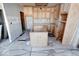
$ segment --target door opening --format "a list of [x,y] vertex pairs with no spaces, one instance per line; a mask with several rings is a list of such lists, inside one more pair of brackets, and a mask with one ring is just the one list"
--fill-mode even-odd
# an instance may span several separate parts
[[25,31],[25,27],[24,16],[24,12],[20,12],[21,23],[22,27],[22,31],[24,32]]

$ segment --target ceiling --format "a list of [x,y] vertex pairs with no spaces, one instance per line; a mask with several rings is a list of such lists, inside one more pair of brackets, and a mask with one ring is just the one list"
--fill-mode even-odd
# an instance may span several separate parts
[[58,3],[19,3],[20,6],[54,6],[58,5]]

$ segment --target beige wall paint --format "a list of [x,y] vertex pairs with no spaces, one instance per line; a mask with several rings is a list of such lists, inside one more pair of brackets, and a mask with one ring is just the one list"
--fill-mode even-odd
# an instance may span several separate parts
[[[76,29],[77,25],[79,21],[79,4],[71,4],[68,16],[66,26],[64,35],[62,44],[68,47],[71,43]],[[76,39],[75,38],[75,40],[76,40]]]

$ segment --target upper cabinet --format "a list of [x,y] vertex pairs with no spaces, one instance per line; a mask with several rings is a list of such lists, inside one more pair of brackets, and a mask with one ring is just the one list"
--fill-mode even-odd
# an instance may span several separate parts
[[[56,11],[56,13],[55,13],[55,8],[52,7],[24,7],[24,15],[26,17],[26,16],[32,16],[33,17],[33,19],[50,19],[51,17],[53,17],[53,16],[56,17],[56,16],[54,16],[54,13],[56,15],[57,11]],[[53,14],[53,15],[52,15]]]
[[33,10],[33,14],[35,20],[37,18],[42,19],[46,19],[50,18],[50,14],[51,8],[45,7],[34,7]]
[[60,12],[64,12],[68,13],[69,9],[70,9],[70,5],[72,4],[68,3],[63,3],[65,4],[61,4],[61,7]]
[[32,7],[24,7],[24,15],[27,16],[32,16],[33,12],[32,11]]

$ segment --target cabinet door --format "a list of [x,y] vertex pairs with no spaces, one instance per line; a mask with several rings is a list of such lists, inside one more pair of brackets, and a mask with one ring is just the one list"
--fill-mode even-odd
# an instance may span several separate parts
[[45,18],[45,12],[42,11],[41,15],[43,16],[40,17]]
[[32,16],[32,7],[25,7],[24,10],[24,15],[27,16]]
[[33,11],[33,15],[34,19],[37,19],[38,18],[37,7],[35,8],[34,6]]
[[50,18],[50,12],[46,12],[46,18]]
[[46,11],[44,7],[43,6],[42,10],[44,13]]
[[37,7],[35,7],[34,6],[33,11],[37,12]]
[[33,15],[34,19],[37,19],[38,17],[38,16],[37,12],[34,12]]
[[50,22],[53,23],[55,23],[55,19],[54,14],[52,11],[50,17]]
[[46,12],[46,8],[43,7],[42,10],[42,18],[47,18],[45,17],[46,13],[45,10]]
[[46,8],[46,11],[49,12],[50,12],[50,8]]
[[41,19],[42,17],[42,12],[39,12],[38,10],[38,18]]
[[51,8],[51,12],[53,13],[54,12],[54,8]]

